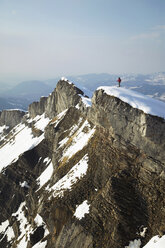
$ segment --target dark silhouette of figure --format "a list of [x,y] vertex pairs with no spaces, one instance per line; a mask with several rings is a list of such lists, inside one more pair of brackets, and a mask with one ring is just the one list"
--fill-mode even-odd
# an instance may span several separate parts
[[117,81],[119,85],[120,88],[121,79],[120,76]]

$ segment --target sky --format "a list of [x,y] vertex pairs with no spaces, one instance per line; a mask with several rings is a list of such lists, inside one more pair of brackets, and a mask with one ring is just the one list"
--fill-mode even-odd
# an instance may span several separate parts
[[54,78],[58,76],[75,75],[94,73],[150,73],[165,71],[165,0],[0,0],[0,82],[13,82],[17,80],[38,79],[43,79]]

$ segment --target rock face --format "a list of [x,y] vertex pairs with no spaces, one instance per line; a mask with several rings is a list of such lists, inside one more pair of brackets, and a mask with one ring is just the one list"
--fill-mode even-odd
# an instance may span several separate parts
[[12,128],[21,122],[23,117],[25,114],[25,112],[24,111],[16,110],[2,110],[4,111],[0,112],[0,126],[1,126],[5,125],[10,127],[11,128]]
[[[0,247],[4,248],[9,247],[15,248],[20,247],[35,248],[41,246],[45,248],[123,248],[129,245],[130,241],[138,240],[144,246],[152,236],[165,233],[165,175],[164,152],[165,139],[164,135],[165,125],[164,119],[145,114],[141,111],[133,108],[117,98],[109,96],[101,91],[96,91],[93,96],[91,109],[82,104],[81,96],[84,93],[71,84],[63,80],[58,83],[56,88],[48,98],[41,98],[40,102],[30,104],[29,109],[29,116],[24,116],[24,128],[37,129],[39,138],[43,136],[43,130],[40,119],[30,119],[44,113],[50,120],[44,131],[44,138],[29,150],[20,154],[19,158],[1,171],[0,180]],[[10,136],[10,142],[14,139],[17,143],[17,135],[21,136],[21,130],[18,134],[13,132]],[[86,207],[81,208],[84,203]]]
[[76,106],[79,103],[80,99],[79,93],[81,95],[85,94],[84,93],[74,85],[71,83],[69,83],[65,80],[60,80],[57,84],[56,89],[47,97],[42,98],[41,97],[40,102],[35,102],[30,105],[29,106],[29,113],[32,118],[33,118],[38,115],[40,115],[44,113],[50,118],[52,118],[64,110],[72,106]]
[[120,143],[122,139],[126,144],[130,143],[134,145],[150,156],[164,161],[165,163],[165,120],[161,118],[147,114],[142,111],[138,109],[133,108],[128,104],[115,97],[107,95],[103,90],[95,91],[92,101],[93,104],[90,113],[89,118],[96,124],[98,124],[111,131],[112,135],[119,140]]

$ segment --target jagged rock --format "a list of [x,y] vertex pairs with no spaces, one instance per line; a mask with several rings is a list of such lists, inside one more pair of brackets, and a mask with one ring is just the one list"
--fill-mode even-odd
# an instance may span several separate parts
[[29,105],[29,110],[28,108],[29,113],[32,118],[36,117],[37,115],[41,115],[45,112],[47,101],[47,97],[41,97],[39,102],[33,102],[33,103]]
[[59,81],[56,88],[57,96],[57,103],[58,101],[57,108],[57,113],[59,113],[68,108],[72,106],[76,106],[80,100],[80,98],[79,94],[82,95],[84,95],[84,93],[74,85],[65,81]]
[[81,98],[79,94],[83,95],[84,93],[74,85],[64,80],[60,80],[57,84],[56,89],[47,97],[41,98],[39,102],[35,102],[30,105],[28,110],[31,117],[33,118],[38,115],[40,115],[44,113],[50,118],[52,118],[64,110],[72,106],[76,106],[80,100]]

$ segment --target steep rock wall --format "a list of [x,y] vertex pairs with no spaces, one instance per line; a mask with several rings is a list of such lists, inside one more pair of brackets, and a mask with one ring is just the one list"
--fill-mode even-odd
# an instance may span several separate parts
[[149,115],[138,109],[132,107],[128,104],[117,98],[113,96],[107,95],[103,90],[99,90],[94,93],[92,100],[92,107],[88,115],[89,117],[95,124],[100,125],[110,130],[114,138],[121,142],[126,142],[126,145],[130,143],[134,145],[150,156],[154,158],[165,162],[165,120],[156,116]]

